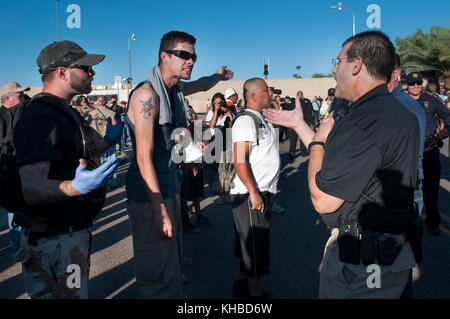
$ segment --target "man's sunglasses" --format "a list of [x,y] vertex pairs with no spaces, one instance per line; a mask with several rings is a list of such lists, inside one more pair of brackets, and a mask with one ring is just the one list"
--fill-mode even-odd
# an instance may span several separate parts
[[182,59],[187,60],[192,59],[194,63],[195,63],[197,59],[197,55],[196,54],[192,54],[188,52],[180,50],[164,50],[164,52],[175,55],[176,56]]
[[71,69],[80,69],[84,71],[89,74],[93,72],[93,70],[92,66],[73,65],[70,65],[64,68]]
[[415,86],[416,85],[421,86],[423,83],[419,81],[416,81],[418,82],[414,82],[407,85],[410,86]]

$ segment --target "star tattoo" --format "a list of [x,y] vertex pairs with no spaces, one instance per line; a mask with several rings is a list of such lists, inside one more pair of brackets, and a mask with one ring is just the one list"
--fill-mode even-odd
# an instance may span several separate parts
[[143,114],[143,118],[145,119],[149,119],[151,116],[151,112],[154,108],[155,110],[155,106],[152,102],[152,99],[154,98],[150,98],[146,101],[142,101],[141,99],[140,103],[142,104],[141,114]]

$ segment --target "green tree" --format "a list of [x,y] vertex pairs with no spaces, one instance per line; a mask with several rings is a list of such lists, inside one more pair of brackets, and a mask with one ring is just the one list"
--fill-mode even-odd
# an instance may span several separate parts
[[334,77],[334,75],[330,73],[328,74],[318,73],[314,73],[313,75],[312,73],[312,78],[327,78]]
[[396,42],[403,69],[407,72],[420,71],[433,82],[439,85],[439,78],[444,77],[446,87],[450,87],[450,27],[445,27],[433,26],[428,34],[419,29],[411,36],[408,36],[403,39],[397,37]]
[[297,73],[293,75],[293,78],[300,79],[303,77],[300,75],[301,66],[296,66],[295,68],[297,71]]

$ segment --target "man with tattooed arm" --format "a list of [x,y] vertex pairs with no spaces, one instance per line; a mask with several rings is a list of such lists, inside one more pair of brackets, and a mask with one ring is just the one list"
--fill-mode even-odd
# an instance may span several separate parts
[[[41,51],[37,61],[44,85],[42,93],[35,96],[25,108],[14,130],[14,142],[24,198],[26,203],[20,214],[15,214],[15,222],[23,229],[21,244],[17,259],[22,262],[26,291],[31,298],[88,298],[88,284],[92,235],[90,231],[93,219],[101,212],[106,194],[104,186],[112,176],[120,163],[119,159],[112,159],[100,166],[99,155],[119,141],[123,127],[123,122],[116,124],[108,123],[104,138],[88,126],[76,110],[69,105],[75,95],[91,93],[94,73],[92,67],[103,61],[104,55],[87,54],[78,44],[70,41],[61,41],[50,44]],[[74,280],[69,279],[76,275]]]
[[171,136],[174,129],[187,127],[185,112],[186,105],[184,97],[200,91],[207,91],[221,81],[231,79],[234,73],[222,66],[214,75],[190,82],[179,81],[190,79],[193,67],[197,59],[195,48],[196,39],[187,33],[172,31],[163,36],[159,51],[159,64],[150,71],[149,79],[139,84],[131,93],[128,113],[126,119],[129,125],[135,155],[131,163],[127,178],[128,211],[132,227],[134,256],[137,283],[141,298],[182,298],[182,269],[183,233],[180,206],[180,181],[177,175],[177,169],[171,158],[171,154],[174,143]]

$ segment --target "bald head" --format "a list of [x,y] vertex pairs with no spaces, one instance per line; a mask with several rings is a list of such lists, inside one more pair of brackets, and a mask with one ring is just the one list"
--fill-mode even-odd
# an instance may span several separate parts
[[248,80],[244,84],[244,97],[246,104],[247,108],[253,109],[260,112],[265,108],[269,106],[271,102],[271,99],[269,93],[269,89],[266,82],[260,78],[253,78]]

